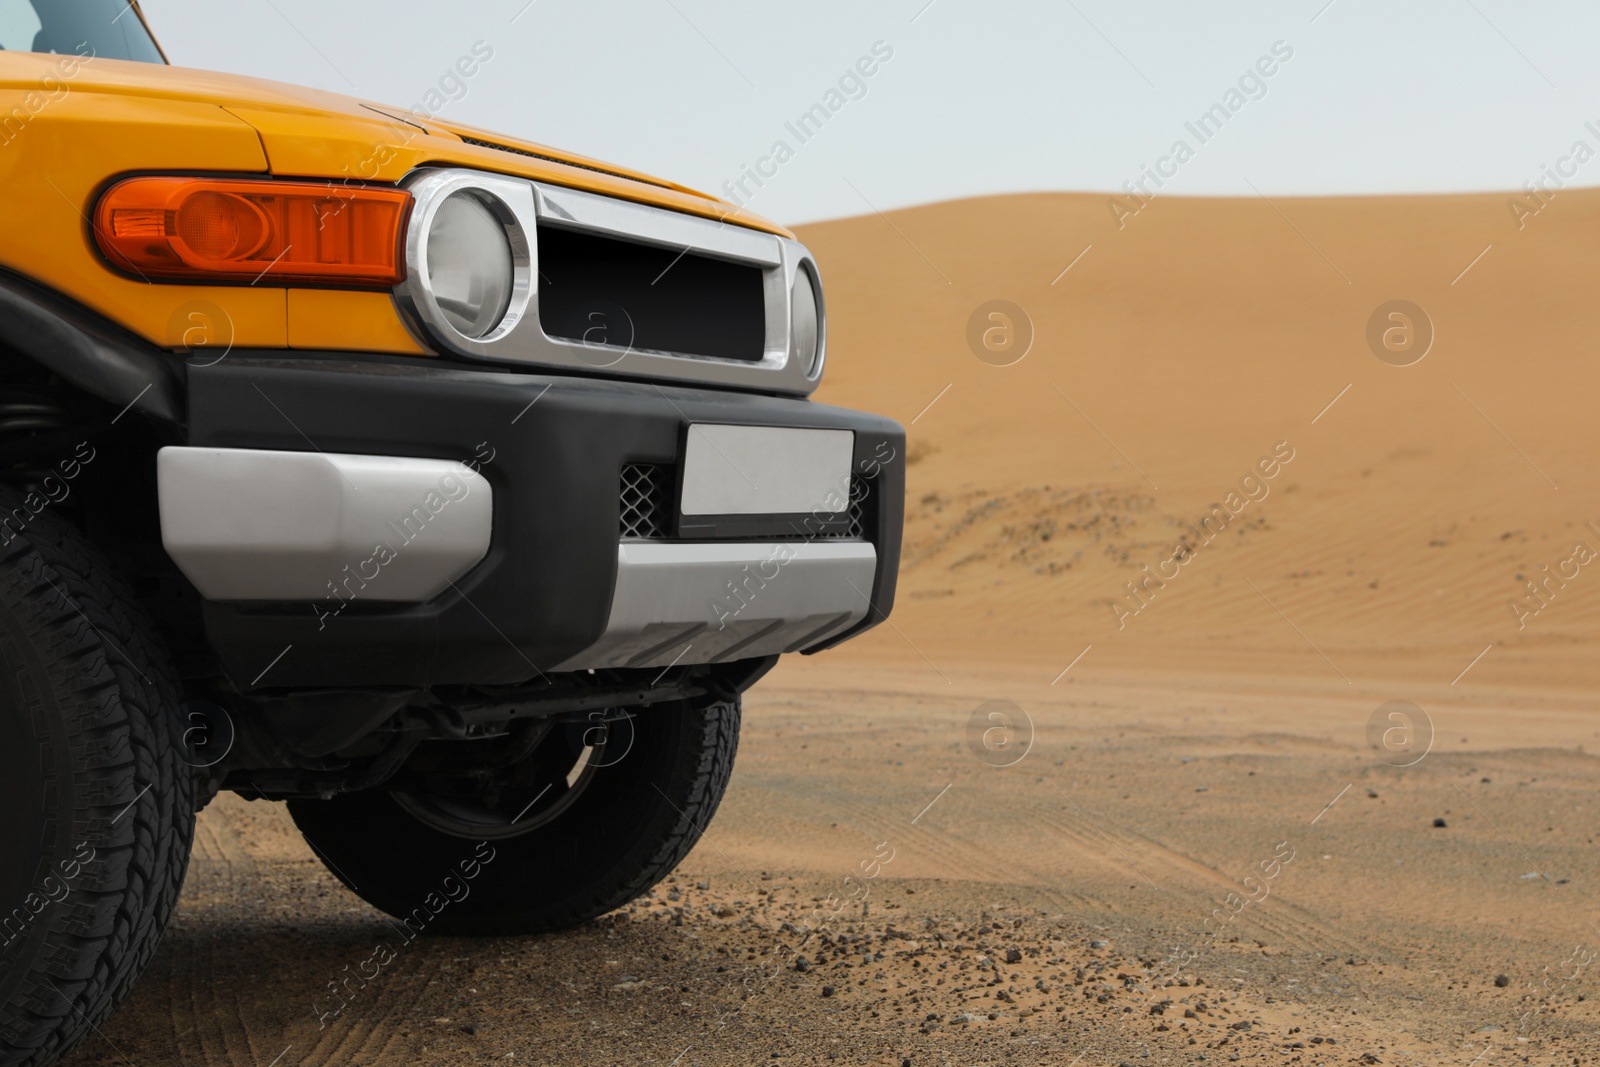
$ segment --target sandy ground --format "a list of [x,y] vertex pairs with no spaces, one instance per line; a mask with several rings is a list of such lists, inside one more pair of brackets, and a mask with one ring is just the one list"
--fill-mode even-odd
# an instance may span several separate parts
[[[312,1001],[386,933],[379,915],[345,892],[303,847],[280,806],[225,798],[207,811],[179,920],[132,999],[70,1063],[301,1064],[636,1064],[863,1063],[1594,1063],[1600,1044],[1600,1005],[1592,1001],[1596,886],[1594,762],[1571,739],[1595,736],[1592,710],[1579,702],[1490,691],[1429,699],[1440,742],[1416,767],[1394,768],[1373,754],[1360,727],[1371,698],[1325,682],[1098,675],[1018,688],[1008,672],[943,684],[928,671],[810,662],[787,667],[751,700],[738,771],[721,813],[677,876],[640,904],[569,935],[487,942],[439,938],[414,945],[339,1020],[320,1030]],[[964,739],[970,713],[997,689],[1017,694],[1032,723],[1032,748],[1010,768],[982,763]],[[827,933],[802,946],[792,929],[822,911]]]
[[[568,935],[489,942],[437,938],[412,946],[339,1020],[320,1030],[311,1003],[383,930],[378,916],[322,872],[279,807],[225,796],[207,811],[178,922],[134,996],[70,1064],[747,1064],[759,1062],[897,1064],[1584,1064],[1600,1061],[1593,963],[1600,958],[1600,860],[1596,853],[1600,568],[1573,562],[1578,541],[1600,550],[1595,292],[1600,196],[1571,191],[1517,229],[1503,197],[1266,202],[1156,200],[1118,230],[1101,196],[1021,196],[947,204],[808,227],[829,288],[830,376],[819,399],[886,412],[909,425],[907,546],[895,619],[845,650],[784,664],[749,696],[739,763],[721,812],[675,878],[632,907]],[[1398,298],[1420,306],[1434,337],[1420,363],[1380,360],[1366,338],[1375,309]],[[1021,307],[1034,339],[1018,363],[967,342],[973,312],[992,299]],[[827,930],[801,946],[796,927],[821,915]]]

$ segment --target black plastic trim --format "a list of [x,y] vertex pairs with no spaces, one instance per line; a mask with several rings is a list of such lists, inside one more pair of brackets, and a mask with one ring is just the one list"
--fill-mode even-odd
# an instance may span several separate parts
[[182,423],[184,415],[185,369],[182,359],[152,345],[117,324],[31,280],[0,269],[0,342],[53,372],[83,390],[122,409],[132,409],[169,423]]
[[617,473],[625,463],[675,464],[688,422],[850,429],[855,432],[855,467],[882,497],[867,535],[880,555],[870,613],[851,633],[881,621],[892,604],[900,544],[902,428],[891,420],[807,401],[675,386],[460,368],[422,359],[405,365],[311,354],[236,350],[215,366],[189,368],[190,445],[413,456],[475,462],[495,493],[494,525],[488,555],[450,590],[425,605],[350,604],[348,610],[318,618],[341,602],[256,605],[205,603],[206,632],[236,686],[250,688],[523,683],[583,650],[603,634],[615,581],[619,520]]

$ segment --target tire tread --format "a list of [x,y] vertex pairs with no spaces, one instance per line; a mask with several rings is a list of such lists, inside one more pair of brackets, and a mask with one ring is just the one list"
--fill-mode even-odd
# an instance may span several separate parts
[[[158,635],[108,561],[72,527],[42,512],[0,549],[0,596],[27,625],[29,650],[41,661],[68,738],[57,786],[72,789],[72,838],[89,843],[96,853],[67,897],[37,914],[35,923],[48,927],[30,957],[6,963],[27,970],[9,1001],[0,1004],[0,1067],[44,1067],[93,1032],[126,994],[149,961],[176,906],[190,854],[194,823],[192,778],[170,738],[166,719],[178,705],[180,687]],[[15,505],[15,497],[5,492],[0,504]]]

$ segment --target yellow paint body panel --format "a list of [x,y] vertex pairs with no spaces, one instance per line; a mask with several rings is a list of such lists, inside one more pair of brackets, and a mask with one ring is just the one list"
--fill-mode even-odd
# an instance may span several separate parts
[[[113,271],[97,254],[87,221],[96,196],[112,178],[134,172],[214,172],[312,178],[337,182],[395,182],[420,165],[455,165],[530,178],[791,236],[784,228],[693,190],[549,148],[327,93],[259,79],[143,63],[0,51],[0,265],[74,299],[154,343],[171,349],[231,341],[233,347],[298,347],[427,354],[402,323],[388,293],[253,286],[204,286],[148,282]],[[463,135],[536,155],[466,144]]]
[[402,323],[389,293],[341,291],[297,288],[288,290],[288,345],[293,348],[383,352],[396,354],[433,355],[419,343]]
[[[267,168],[259,137],[248,124],[207,103],[91,93],[78,84],[100,60],[83,63],[78,79],[62,79],[55,57],[0,53],[0,147],[0,264],[86,305],[156,344],[175,347],[192,324],[189,305],[209,301],[230,319],[235,343],[282,347],[286,340],[283,289],[152,284],[114,272],[100,258],[90,237],[88,217],[97,193],[113,175],[136,170],[218,170],[261,173]],[[45,76],[68,88],[45,96]]]

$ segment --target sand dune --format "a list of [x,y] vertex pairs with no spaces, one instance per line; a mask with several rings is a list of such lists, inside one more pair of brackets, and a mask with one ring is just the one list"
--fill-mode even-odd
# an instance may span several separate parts
[[[1578,542],[1600,551],[1600,438],[1593,412],[1600,372],[1592,294],[1600,281],[1600,192],[1565,191],[1519,230],[1505,196],[1280,200],[1156,199],[1119,229],[1103,196],[1048,194],[975,199],[807,226],[801,236],[817,253],[829,294],[830,368],[819,399],[881,410],[910,424],[907,551],[895,624],[838,655],[926,657],[946,673],[1002,659],[1047,679],[1092,643],[1081,669],[1208,670],[1447,683],[1489,646],[1460,685],[1532,685],[1591,690],[1600,679],[1600,566],[1569,563]],[[1031,351],[1010,367],[981,362],[968,345],[968,318],[991,299],[1023,307],[1035,330]],[[1421,362],[1401,367],[1377,359],[1367,340],[1368,320],[1382,303],[1412,300],[1431,321],[1435,338]],[[1276,447],[1294,456],[1249,499],[1239,481]],[[1193,556],[1133,600],[1124,582],[1142,580],[1186,543]],[[1232,490],[1244,506],[1208,541],[1194,530]],[[1528,599],[1527,580],[1544,582],[1542,600]]]

